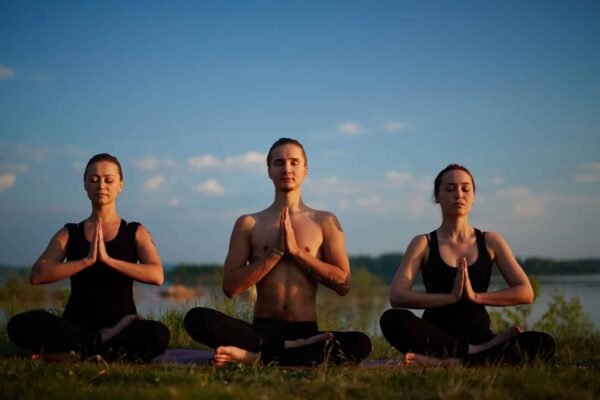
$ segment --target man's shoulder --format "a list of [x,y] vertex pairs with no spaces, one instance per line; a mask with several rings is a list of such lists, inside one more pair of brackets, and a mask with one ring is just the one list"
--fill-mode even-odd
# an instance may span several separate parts
[[251,229],[256,223],[256,215],[254,214],[244,214],[237,218],[235,225],[236,228],[245,229]]
[[341,226],[339,221],[335,214],[329,211],[311,209],[312,219],[324,228],[331,227],[335,227],[341,231]]
[[262,220],[268,216],[270,210],[266,209],[253,213],[244,214],[237,218],[235,225],[239,227],[252,228]]

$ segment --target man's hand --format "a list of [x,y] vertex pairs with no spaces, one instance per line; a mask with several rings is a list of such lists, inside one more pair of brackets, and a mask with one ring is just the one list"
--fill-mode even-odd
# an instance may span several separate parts
[[285,252],[293,256],[299,253],[299,247],[297,244],[294,231],[292,226],[291,221],[289,214],[289,210],[286,206],[282,211],[282,218],[284,235],[285,245]]
[[283,256],[286,251],[285,230],[285,226],[284,217],[285,215],[283,209],[281,210],[279,224],[279,229],[277,237],[275,244],[273,248],[273,252],[281,256]]

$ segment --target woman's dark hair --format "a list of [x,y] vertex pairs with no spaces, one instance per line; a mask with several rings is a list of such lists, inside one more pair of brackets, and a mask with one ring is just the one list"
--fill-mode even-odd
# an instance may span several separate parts
[[289,138],[284,137],[279,139],[274,143],[273,144],[269,150],[267,157],[267,165],[270,166],[272,155],[273,150],[283,145],[288,144],[292,144],[298,146],[302,151],[302,152],[304,159],[306,167],[307,165],[307,157],[304,149],[302,145],[297,140]]
[[445,173],[454,170],[460,170],[466,172],[470,177],[472,181],[473,189],[474,193],[476,189],[475,182],[473,176],[469,170],[465,166],[458,164],[450,164],[439,172],[434,181],[434,191],[433,195],[435,200],[435,197],[439,192],[441,184],[441,179]]
[[85,168],[83,176],[85,180],[89,166],[97,162],[105,161],[110,162],[116,165],[118,169],[119,177],[120,175],[120,180],[124,180],[123,179],[122,169],[120,163],[116,157],[110,154],[106,153],[100,153],[93,156],[88,162]]

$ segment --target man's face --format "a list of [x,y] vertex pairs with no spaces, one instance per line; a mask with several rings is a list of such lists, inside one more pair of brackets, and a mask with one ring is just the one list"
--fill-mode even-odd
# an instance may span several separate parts
[[268,170],[269,176],[277,189],[288,192],[300,187],[307,173],[307,168],[303,153],[300,147],[294,144],[285,144],[275,148],[272,152],[272,158]]

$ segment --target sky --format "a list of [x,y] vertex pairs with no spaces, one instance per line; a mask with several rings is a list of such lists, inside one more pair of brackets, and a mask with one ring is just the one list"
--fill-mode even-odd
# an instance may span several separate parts
[[477,197],[469,222],[480,229],[499,232],[519,257],[536,256],[569,259],[600,256],[600,3],[596,1],[162,1],[0,1],[0,265],[28,266],[41,254],[52,235],[68,222],[78,222],[89,216],[90,205],[83,189],[82,170],[93,153],[110,152],[122,161],[125,185],[117,206],[123,219],[142,222],[153,235],[163,262],[222,263],[236,217],[266,208],[273,200],[273,187],[266,173],[266,151],[279,136],[300,139],[308,155],[309,176],[303,187],[303,199],[309,206],[334,212],[343,224],[349,255],[403,252],[413,236],[435,230],[442,218],[431,197],[434,176],[449,163],[464,163],[476,177]]

